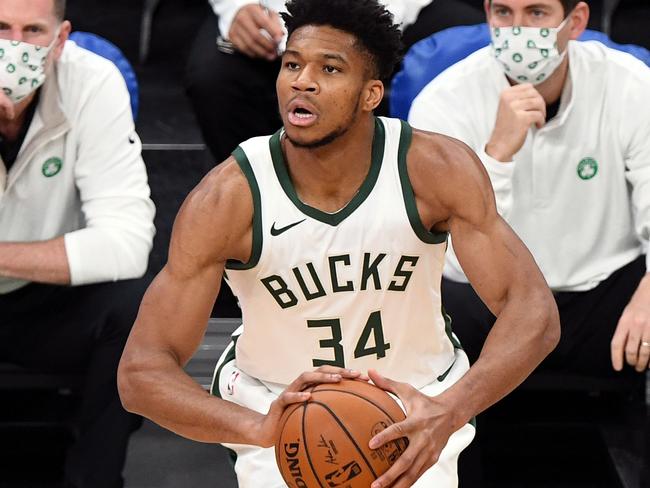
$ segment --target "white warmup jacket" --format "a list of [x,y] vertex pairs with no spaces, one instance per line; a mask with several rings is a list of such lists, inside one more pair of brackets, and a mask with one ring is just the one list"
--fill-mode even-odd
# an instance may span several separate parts
[[[37,109],[17,158],[7,175],[4,163],[0,164],[0,242],[29,242],[47,240],[63,235],[70,269],[72,285],[76,285],[133,278],[143,275],[146,269],[154,232],[153,219],[155,211],[150,195],[144,163],[141,157],[141,143],[135,131],[127,88],[121,74],[112,63],[68,41],[59,60],[43,85]],[[0,293],[6,293],[26,285],[25,281],[0,277]]]
[[[511,162],[498,162],[487,155],[484,150],[493,130],[501,92],[510,85],[487,46],[443,72],[425,87],[412,104],[408,120],[414,127],[445,134],[462,140],[478,154],[489,174],[496,196],[498,210],[532,252],[550,287],[557,291],[582,291],[592,289],[614,272],[643,253],[650,233],[650,69],[631,55],[614,50],[594,41],[583,42],[571,41],[569,45],[569,76],[562,95],[558,114],[541,129],[531,128],[523,146]],[[444,276],[456,281],[467,281],[455,256],[449,252]]]
[[[393,14],[395,23],[400,24],[404,28],[414,23],[421,9],[430,4],[434,0],[380,0],[388,9]],[[257,4],[261,2],[254,0],[209,0],[212,7],[215,13],[219,18],[219,30],[222,36],[227,37],[234,17],[241,7],[250,4]],[[286,11],[285,4],[287,0],[268,0],[266,3],[269,9],[279,12]]]

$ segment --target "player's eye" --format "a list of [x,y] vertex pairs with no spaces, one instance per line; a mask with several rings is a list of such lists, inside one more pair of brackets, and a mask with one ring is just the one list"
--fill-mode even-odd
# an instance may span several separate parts
[[299,69],[299,65],[296,63],[291,61],[287,61],[286,63],[285,61],[285,67],[290,70],[295,70]]
[[333,66],[329,65],[325,65],[323,68],[324,71],[331,74],[336,73],[340,71],[339,69]]

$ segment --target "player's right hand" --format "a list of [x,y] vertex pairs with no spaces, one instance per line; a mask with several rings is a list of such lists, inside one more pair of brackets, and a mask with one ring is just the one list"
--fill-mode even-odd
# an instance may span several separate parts
[[281,433],[280,419],[286,408],[292,404],[307,401],[311,393],[302,391],[311,386],[324,383],[337,383],[344,379],[359,379],[367,381],[368,377],[360,372],[333,366],[321,366],[317,370],[304,372],[289,385],[280,395],[277,399],[272,402],[268,412],[261,420],[259,443],[260,447],[270,447],[274,445]]
[[256,4],[248,4],[238,10],[234,18],[228,35],[230,40],[237,50],[252,58],[262,58],[272,61],[278,57],[277,48],[284,35],[281,19],[276,11],[267,10]]
[[507,88],[501,93],[495,125],[490,139],[485,148],[487,154],[498,161],[505,162],[512,161],[513,157],[521,148],[525,141],[528,130],[534,125],[539,129],[545,124],[546,112],[546,104],[543,98],[531,83],[513,85]]

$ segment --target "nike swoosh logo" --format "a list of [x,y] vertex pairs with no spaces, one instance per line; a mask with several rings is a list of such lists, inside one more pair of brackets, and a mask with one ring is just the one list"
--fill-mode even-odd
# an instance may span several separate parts
[[298,221],[281,228],[276,228],[275,225],[275,221],[273,224],[270,231],[272,236],[277,236],[298,225],[306,220],[307,219],[303,219],[303,220]]

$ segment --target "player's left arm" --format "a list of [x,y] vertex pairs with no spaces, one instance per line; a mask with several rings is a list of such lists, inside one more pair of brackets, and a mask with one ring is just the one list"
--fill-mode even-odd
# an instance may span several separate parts
[[476,415],[505,396],[521,383],[557,344],[560,331],[558,311],[551,293],[530,252],[496,211],[494,197],[488,177],[479,159],[468,147],[456,140],[442,136],[415,131],[408,157],[409,178],[413,186],[420,217],[426,228],[450,231],[458,258],[473,287],[497,318],[478,360],[459,381],[437,397],[427,397],[409,385],[384,378],[372,371],[368,374],[377,385],[398,395],[406,408],[407,419],[390,427],[371,439],[370,447],[374,448],[390,440],[405,436],[409,438],[410,446],[388,471],[373,484],[372,488],[388,487],[403,488],[409,486],[437,461],[450,436]]

